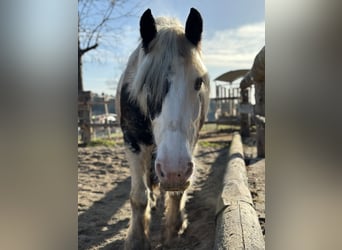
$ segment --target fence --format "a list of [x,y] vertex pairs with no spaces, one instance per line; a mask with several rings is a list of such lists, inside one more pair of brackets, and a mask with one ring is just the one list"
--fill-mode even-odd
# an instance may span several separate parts
[[[250,102],[254,87],[253,85],[243,89],[242,88],[220,85],[216,87],[217,97],[210,100],[210,105],[206,123],[209,124],[219,124],[241,126],[241,133],[242,137],[249,137],[250,126],[257,124],[261,120],[254,117],[254,110],[253,106]],[[106,98],[94,101],[90,91],[84,91],[79,94],[78,111],[78,124],[81,141],[87,144],[93,138],[102,137],[106,136],[111,138],[111,133],[117,131],[119,124],[114,114],[109,113],[108,106],[110,104],[114,104],[114,99],[110,100],[106,100]],[[95,116],[93,113],[93,105],[104,105],[104,114]]]
[[[212,98],[210,101],[210,105],[206,123],[233,125],[239,126],[243,120],[244,115],[247,116],[248,122],[245,123],[249,125],[254,124],[251,120],[251,116],[253,112],[253,108],[250,103],[253,86],[250,87],[245,90],[243,96],[240,88],[225,84],[216,86],[216,98]],[[119,125],[118,121],[109,120],[110,114],[108,110],[108,104],[114,104],[114,99],[109,100],[105,97],[94,99],[93,94],[89,91],[85,91],[79,93],[78,110],[78,115],[79,119],[78,124],[81,141],[86,144],[92,139],[105,136],[110,137],[112,132],[114,132],[118,129]],[[96,105],[104,105],[104,113],[101,118],[93,115],[93,107]],[[115,117],[115,113],[111,115]]]
[[[81,141],[86,144],[90,143],[91,138],[106,136],[111,137],[112,132],[115,132],[119,125],[115,118],[115,114],[109,114],[108,104],[114,104],[114,99],[109,100],[107,97],[96,98],[99,100],[94,100],[94,97],[90,91],[84,91],[79,93],[78,100],[78,122],[79,132],[81,137]],[[94,105],[104,105],[104,112],[103,119],[97,119],[93,115],[92,109]],[[107,119],[110,117],[111,119]]]
[[[240,126],[241,122],[241,118],[242,114],[248,114],[249,117],[251,117],[253,113],[253,107],[251,103],[252,98],[252,94],[254,91],[254,86],[251,86],[242,93],[240,87],[234,86],[230,84],[221,84],[216,86],[216,98],[211,98],[210,104],[207,123],[223,124],[230,125],[235,125]],[[252,120],[249,124],[253,123]]]
[[[245,76],[240,83],[240,87],[242,92],[254,85],[255,87],[255,103],[253,119],[256,125],[257,139],[258,157],[265,157],[265,125],[266,121],[265,114],[265,45],[255,57],[253,65],[251,69]],[[249,135],[249,129],[250,127],[247,121],[241,123],[241,135],[244,136]]]
[[247,172],[244,159],[244,152],[240,134],[239,133],[235,133],[232,140],[229,152],[229,158],[223,180],[223,188],[216,207],[216,225],[214,250],[235,249],[265,249],[265,244],[261,228],[259,223],[257,214],[255,210],[251,193],[248,187],[248,183]]

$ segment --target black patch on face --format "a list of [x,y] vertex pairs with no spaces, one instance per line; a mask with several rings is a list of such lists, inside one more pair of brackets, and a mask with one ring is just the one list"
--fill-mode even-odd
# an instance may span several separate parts
[[157,100],[152,92],[153,91],[149,91],[149,94],[147,98],[147,102],[149,115],[151,119],[152,120],[161,113],[163,101],[168,93],[171,83],[167,78],[164,83],[163,91],[162,94],[162,98],[159,100]]
[[121,91],[120,100],[120,104],[121,114],[120,123],[123,134],[124,141],[125,143],[133,153],[139,153],[141,150],[139,144],[148,145],[153,145],[154,143],[151,120],[142,113],[140,108],[135,100],[131,100],[129,94],[128,89],[128,85],[124,84]]

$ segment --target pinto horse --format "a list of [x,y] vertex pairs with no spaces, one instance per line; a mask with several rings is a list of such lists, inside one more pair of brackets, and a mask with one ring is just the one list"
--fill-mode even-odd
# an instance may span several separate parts
[[130,56],[125,70],[121,77],[117,90],[116,105],[124,140],[126,155],[131,171],[131,183],[130,200],[132,212],[128,233],[125,243],[125,249],[150,249],[149,236],[150,208],[155,205],[154,186],[159,186],[166,194],[165,230],[163,239],[165,244],[170,244],[172,239],[184,225],[184,216],[185,192],[188,187],[195,168],[193,153],[199,134],[207,113],[209,97],[209,79],[207,71],[202,61],[200,45],[203,26],[202,16],[195,8],[191,9],[184,28],[176,19],[161,17],[155,19],[149,8],[145,11],[140,20],[140,27],[141,43]]

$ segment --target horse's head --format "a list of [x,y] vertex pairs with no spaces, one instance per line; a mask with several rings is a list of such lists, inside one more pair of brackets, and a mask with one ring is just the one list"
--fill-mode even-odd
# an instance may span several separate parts
[[155,169],[161,184],[167,190],[179,191],[186,189],[189,184],[189,179],[193,172],[194,166],[192,155],[198,136],[199,131],[204,122],[208,106],[209,90],[209,80],[207,71],[201,59],[200,45],[202,30],[202,19],[200,13],[192,8],[187,19],[185,29],[176,21],[172,19],[160,18],[154,19],[149,8],[140,19],[140,30],[142,41],[142,47],[139,58],[139,68],[134,81],[134,87],[135,95],[142,110],[151,120],[153,131],[154,140],[157,147],[155,165]]

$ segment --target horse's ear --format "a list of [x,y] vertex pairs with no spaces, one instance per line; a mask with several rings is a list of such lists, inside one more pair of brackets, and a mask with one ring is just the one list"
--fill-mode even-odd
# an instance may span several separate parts
[[191,8],[190,13],[187,19],[185,29],[185,35],[190,42],[197,46],[201,40],[201,36],[203,29],[203,23],[202,18],[200,14],[195,8]]
[[153,17],[150,9],[147,9],[143,14],[140,20],[140,32],[142,40],[142,45],[145,51],[147,52],[149,43],[155,38],[157,32],[154,18]]

